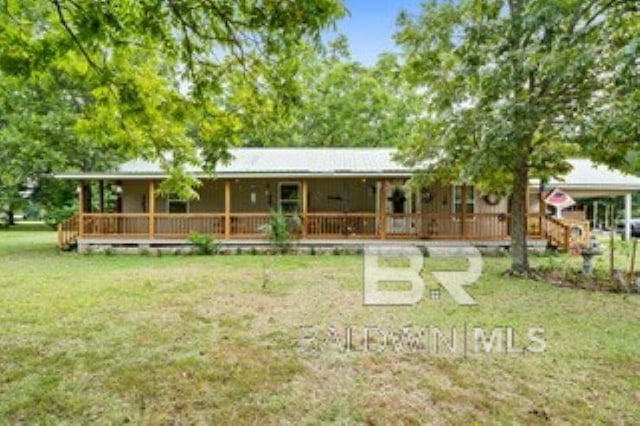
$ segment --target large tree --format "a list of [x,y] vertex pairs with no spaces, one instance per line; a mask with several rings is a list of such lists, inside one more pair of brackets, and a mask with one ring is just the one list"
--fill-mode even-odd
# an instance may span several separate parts
[[299,50],[295,58],[300,70],[294,79],[298,94],[294,107],[284,114],[274,105],[261,106],[264,115],[253,114],[257,119],[250,126],[246,126],[242,135],[242,144],[253,146],[372,147],[377,146],[396,146],[407,138],[418,111],[418,98],[401,75],[401,67],[396,56],[389,53],[382,54],[374,66],[366,66],[352,59],[347,40],[343,35],[328,43],[328,48],[319,52],[309,47]]
[[[198,163],[203,156],[205,166],[213,169],[217,161],[226,158],[226,148],[235,141],[254,98],[250,93],[275,95],[274,104],[287,103],[292,92],[291,79],[298,69],[288,60],[301,42],[317,43],[323,29],[346,12],[339,0],[284,1],[272,0],[95,1],[89,0],[0,0],[0,80],[5,90],[0,90],[0,104],[6,104],[21,91],[46,91],[43,99],[52,100],[49,115],[65,114],[56,121],[64,124],[64,131],[73,135],[68,138],[126,156],[138,156],[160,160],[170,176],[162,186],[185,197],[195,196],[190,186],[196,183],[183,172],[185,163]],[[22,135],[11,134],[10,139],[30,143],[29,135],[42,134],[39,120],[28,120],[20,125],[7,122],[19,116],[15,111],[2,110],[0,117],[6,128],[21,131]],[[8,144],[9,137],[6,131],[0,143]],[[69,110],[66,106],[73,103],[76,109]],[[57,109],[61,102],[66,108]],[[219,103],[222,96],[227,102]]]
[[551,177],[568,170],[568,155],[587,154],[597,161],[615,166],[628,166],[629,152],[640,143],[638,126],[639,50],[640,42],[638,2],[625,0],[461,0],[453,2],[431,1],[425,3],[419,16],[401,15],[396,40],[405,52],[407,77],[425,92],[425,110],[412,138],[403,147],[404,158],[411,164],[423,164],[424,160],[437,159],[425,176],[429,179],[477,183],[483,190],[501,190],[510,193],[512,260],[512,272],[528,273],[526,214],[526,196],[530,177]]

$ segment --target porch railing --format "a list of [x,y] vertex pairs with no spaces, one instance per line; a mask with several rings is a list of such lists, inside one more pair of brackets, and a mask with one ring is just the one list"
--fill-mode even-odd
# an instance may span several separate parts
[[[350,213],[334,212],[312,212],[300,217],[301,223],[296,224],[292,219],[292,232],[306,238],[353,238],[424,239],[483,239],[492,240],[510,238],[510,218],[509,214],[482,213],[468,214],[438,213],[384,214],[369,212]],[[173,238],[185,238],[191,233],[195,232],[212,235],[218,238],[265,238],[270,213],[182,213],[178,214],[158,213],[151,214],[145,213],[85,213],[62,223],[59,228],[59,244],[64,244],[77,236],[92,237]],[[527,218],[527,227],[530,237],[545,238],[558,246],[567,247],[574,243],[588,242],[588,222],[565,222],[531,213]]]
[[100,213],[85,213],[79,218],[80,226],[80,234],[83,236],[107,236],[111,237],[124,236],[130,236],[139,237],[149,235],[149,226],[150,216],[146,213],[112,213],[108,214]]
[[57,228],[58,236],[58,248],[63,249],[72,245],[76,241],[78,234],[79,230],[78,219],[78,215],[73,216],[68,218],[59,223]]
[[180,237],[193,233],[197,233],[213,235],[220,237],[224,235],[224,214],[199,213],[177,214],[156,214],[154,216],[155,225],[154,230],[154,235],[165,238]]
[[374,213],[308,213],[306,219],[305,228],[307,237],[344,238],[352,237],[369,238],[375,237],[377,232],[377,215]]
[[590,238],[590,224],[588,221],[559,219],[551,217],[544,217],[542,231],[543,235],[547,238],[550,243],[563,250],[578,249],[582,246],[587,246]]

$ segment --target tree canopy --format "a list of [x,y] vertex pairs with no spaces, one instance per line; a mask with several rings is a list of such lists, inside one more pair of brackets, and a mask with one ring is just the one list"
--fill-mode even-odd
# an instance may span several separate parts
[[301,2],[269,0],[187,0],[178,2],[117,0],[108,2],[57,0],[36,2],[24,0],[0,0],[0,112],[0,139],[4,153],[11,161],[0,164],[1,188],[13,187],[27,177],[51,170],[54,166],[87,170],[110,158],[137,157],[160,160],[170,176],[161,186],[186,198],[195,196],[191,187],[197,183],[183,172],[185,163],[199,163],[203,157],[205,166],[211,169],[226,156],[226,147],[238,142],[237,136],[254,99],[268,94],[274,104],[287,104],[295,88],[291,81],[298,68],[289,59],[303,41],[307,47],[318,42],[322,30],[346,12],[339,0],[317,0]]
[[529,271],[526,247],[526,196],[530,177],[549,177],[566,171],[569,166],[566,160],[569,155],[586,154],[598,162],[614,166],[630,166],[628,153],[639,145],[638,112],[640,17],[637,2],[623,0],[461,0],[453,2],[426,1],[419,16],[401,15],[396,40],[404,51],[406,75],[414,85],[424,90],[425,111],[416,127],[414,135],[402,148],[406,162],[417,164],[427,159],[438,159],[425,178],[477,183],[483,190],[502,190],[511,194],[512,271]]
[[351,56],[346,38],[341,36],[334,40],[320,53],[311,48],[301,49],[296,57],[301,66],[294,80],[298,87],[299,96],[294,106],[284,115],[273,109],[252,126],[247,126],[242,138],[244,144],[259,146],[328,146],[349,147],[396,146],[407,138],[420,106],[418,98],[402,77],[400,65],[397,56],[389,53],[382,54],[375,65],[367,67],[354,60]]

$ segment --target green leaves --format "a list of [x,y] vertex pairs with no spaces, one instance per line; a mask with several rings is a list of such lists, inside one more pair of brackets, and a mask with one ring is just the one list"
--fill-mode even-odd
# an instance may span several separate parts
[[115,159],[138,157],[162,160],[171,177],[165,185],[181,195],[194,195],[187,189],[196,183],[184,173],[186,166],[201,162],[196,153],[203,152],[206,170],[214,170],[216,160],[225,159],[227,146],[236,144],[244,125],[272,110],[295,103],[296,84],[292,82],[298,66],[285,58],[294,57],[303,41],[306,49],[318,40],[321,31],[346,12],[339,0],[290,1],[234,0],[209,1],[193,0],[162,2],[153,0],[96,2],[92,0],[51,1],[0,0],[0,123],[6,123],[0,130],[0,142],[5,152],[38,152],[45,162],[24,162],[21,175],[33,177],[52,170],[89,170],[106,168]]
[[425,177],[431,179],[473,183],[485,190],[510,190],[512,205],[512,229],[515,269],[527,268],[524,205],[529,177],[544,178],[568,172],[567,156],[588,155],[597,162],[619,167],[630,167],[640,147],[640,134],[638,130],[638,99],[639,71],[636,53],[640,19],[640,11],[621,0],[596,0],[588,2],[573,0],[463,0],[444,4],[428,2],[419,17],[402,16],[396,40],[405,51],[405,76],[418,88],[425,88],[426,111],[401,151],[403,158],[411,165],[438,158]]
[[[513,159],[525,155],[529,167],[542,176],[554,175],[567,167],[561,162],[548,160],[560,156],[594,153],[595,159],[617,166],[622,165],[622,156],[604,156],[596,153],[596,147],[613,146],[623,135],[614,133],[624,125],[610,115],[608,125],[597,118],[605,110],[633,118],[633,108],[627,97],[628,90],[638,83],[638,66],[629,66],[637,41],[637,27],[620,30],[638,21],[638,11],[628,10],[622,2],[591,2],[536,0],[513,2],[517,9],[511,10],[507,1],[475,0],[447,4],[428,3],[419,17],[402,16],[396,40],[404,48],[406,62],[405,75],[417,87],[427,87],[427,112],[422,116],[431,124],[419,126],[410,145],[427,144],[420,152],[430,157],[437,151],[450,160],[441,162],[451,175],[451,166],[457,169],[456,176],[472,180],[485,180],[496,187],[505,185],[503,167],[515,172]],[[640,141],[628,139],[627,149],[637,147]],[[609,84],[609,75],[619,76]],[[599,143],[586,143],[596,137]],[[597,136],[606,128],[605,135]],[[408,157],[414,149],[408,149]]]
[[284,112],[275,102],[262,109],[269,112],[259,119],[246,125],[242,133],[242,142],[249,145],[284,146],[396,146],[407,137],[411,124],[420,110],[417,96],[401,77],[399,64],[396,56],[389,54],[382,55],[377,65],[367,68],[351,59],[346,38],[340,37],[330,42],[325,53],[318,55],[310,46],[300,52],[293,60],[298,68],[297,77],[293,80],[298,96],[292,102],[294,107]]

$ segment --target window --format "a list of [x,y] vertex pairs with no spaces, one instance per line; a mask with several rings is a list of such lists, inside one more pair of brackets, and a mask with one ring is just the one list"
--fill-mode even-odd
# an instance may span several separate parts
[[283,183],[285,182],[279,184],[279,206],[283,213],[292,213],[300,211],[300,184],[295,182],[293,183]]
[[463,205],[464,207],[464,213],[469,214],[475,213],[475,190],[473,186],[466,186],[466,199],[463,204],[462,195],[463,192],[461,184],[453,187],[453,199],[452,206],[454,214],[459,214],[463,212]]
[[189,213],[189,204],[187,201],[179,199],[174,195],[170,195],[168,199],[168,206],[167,211],[170,213]]

